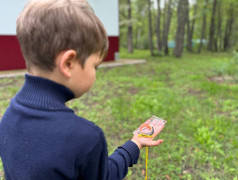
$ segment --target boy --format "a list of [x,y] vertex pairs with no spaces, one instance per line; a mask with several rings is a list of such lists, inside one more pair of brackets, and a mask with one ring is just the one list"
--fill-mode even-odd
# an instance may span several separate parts
[[107,36],[103,26],[99,20],[95,15],[86,0],[32,0],[26,6],[17,21],[17,35],[27,67],[28,72],[25,76],[25,83],[22,88],[12,100],[9,107],[4,115],[0,124],[0,153],[3,163],[6,180],[45,180],[78,179],[92,180],[101,179],[122,179],[127,175],[128,167],[137,163],[140,149],[145,146],[158,146],[163,140],[153,141],[144,141],[135,136],[117,149],[112,155],[108,157],[107,146],[105,138],[102,130],[91,122],[81,117],[76,116],[73,111],[65,106],[65,102],[79,97],[89,90],[96,78],[95,68],[101,63],[103,58],[106,54],[108,47]]

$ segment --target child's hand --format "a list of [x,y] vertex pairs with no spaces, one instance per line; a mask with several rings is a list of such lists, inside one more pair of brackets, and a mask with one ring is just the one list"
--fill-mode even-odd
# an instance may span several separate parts
[[134,135],[132,139],[133,142],[136,143],[139,148],[140,149],[147,146],[149,147],[152,146],[157,146],[163,142],[163,140],[161,139],[154,141],[153,139],[161,132],[164,127],[164,124],[168,121],[166,121],[155,116],[153,116],[150,118],[141,125],[138,129],[133,132]]
[[145,138],[139,137],[137,136],[139,135],[135,134],[132,139],[131,141],[133,141],[136,145],[137,143],[138,148],[140,149],[147,146],[149,147],[152,146],[157,146],[162,143],[163,143],[163,140],[161,139],[154,141],[152,140],[155,138]]

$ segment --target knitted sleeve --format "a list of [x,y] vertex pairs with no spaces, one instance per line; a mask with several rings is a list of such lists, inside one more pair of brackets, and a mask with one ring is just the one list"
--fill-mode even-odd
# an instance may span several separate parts
[[106,140],[102,131],[101,131],[99,136],[98,137],[95,141],[95,145],[91,152],[88,155],[85,162],[83,167],[80,172],[80,179],[95,180],[95,179],[102,180],[120,180],[124,178],[127,174],[128,170],[128,167],[130,167],[137,163],[139,157],[139,153],[140,151],[136,144],[132,141],[128,141],[123,145],[119,147],[115,150],[111,156],[108,156],[108,154]]

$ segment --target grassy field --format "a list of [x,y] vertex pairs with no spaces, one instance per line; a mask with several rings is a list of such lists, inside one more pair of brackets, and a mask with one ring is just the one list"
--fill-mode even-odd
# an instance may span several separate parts
[[[112,68],[99,68],[97,74],[97,80],[93,88],[81,98],[68,102],[67,106],[73,108],[77,114],[93,121],[104,130],[107,139],[109,152],[112,153],[114,149],[132,137],[132,132],[143,122],[152,115],[156,115],[168,121],[164,129],[158,137],[164,139],[164,143],[158,147],[149,148],[148,179],[153,180],[160,180],[164,179],[171,180],[183,179],[194,180],[200,179],[211,180],[237,180],[238,163],[238,57],[232,54],[216,53],[213,54],[207,53],[201,55],[193,54],[184,54],[183,58],[177,59],[171,56],[167,57],[153,57],[149,56],[149,51],[135,51],[134,55],[127,55],[123,49],[120,54],[122,58],[133,58],[146,59],[148,63],[135,65]],[[23,77],[14,78],[0,79],[0,119],[3,114],[11,99],[20,88],[23,83]],[[142,149],[138,164],[130,169],[126,180],[143,180],[145,172],[145,149]],[[3,167],[0,162],[0,175]]]

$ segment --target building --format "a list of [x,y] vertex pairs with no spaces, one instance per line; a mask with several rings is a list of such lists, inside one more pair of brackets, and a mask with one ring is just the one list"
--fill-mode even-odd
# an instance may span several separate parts
[[[16,35],[16,21],[18,16],[24,7],[28,0],[1,0],[0,3],[0,70],[6,70],[25,69],[25,65],[24,61]],[[96,15],[97,15],[104,25],[106,29],[108,34],[109,44],[109,51],[107,56],[104,61],[116,60],[118,59],[119,47],[119,0],[88,0],[94,10]]]

